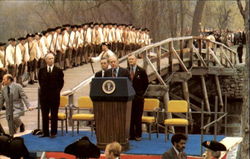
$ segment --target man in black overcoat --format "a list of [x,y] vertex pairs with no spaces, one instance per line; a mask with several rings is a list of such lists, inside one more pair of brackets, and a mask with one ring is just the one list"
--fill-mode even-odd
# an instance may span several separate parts
[[142,117],[144,105],[144,94],[148,86],[148,78],[145,70],[137,65],[137,58],[135,57],[136,56],[132,54],[128,56],[128,61],[129,65],[128,69],[130,73],[130,78],[132,82],[134,90],[135,90],[136,94],[133,100],[132,105],[131,115],[130,134],[130,139],[133,140],[139,141],[141,140],[142,130],[142,125],[141,120],[142,122]]
[[[39,72],[38,76],[40,88],[40,101],[42,114],[43,134],[41,137],[48,137],[50,136],[52,138],[56,137],[57,132],[57,128],[58,112],[60,101],[60,92],[63,87],[64,83],[64,75],[62,70],[54,65],[55,56],[51,53],[49,53],[45,56],[46,66],[46,67],[40,69]],[[49,112],[51,115],[51,133],[49,133]]]

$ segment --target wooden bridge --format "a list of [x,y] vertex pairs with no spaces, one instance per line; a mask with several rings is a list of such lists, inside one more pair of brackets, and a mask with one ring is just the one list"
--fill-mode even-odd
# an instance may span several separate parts
[[[219,101],[220,111],[225,110],[223,96],[221,89],[219,77],[224,76],[230,76],[236,73],[235,65],[238,65],[238,58],[237,53],[228,47],[221,43],[216,42],[200,37],[188,36],[190,37],[171,38],[143,47],[131,53],[134,54],[140,58],[139,63],[146,70],[149,77],[149,81],[155,84],[148,87],[147,96],[163,96],[164,102],[164,107],[166,108],[169,99],[186,99],[190,104],[190,111],[201,111],[201,103],[204,100],[206,111],[211,113],[211,101],[209,101],[208,90],[206,84],[206,75],[214,76],[216,90]],[[203,97],[201,98],[189,92],[189,80],[194,77],[200,77],[199,81],[202,87],[202,91]],[[74,103],[74,95],[83,87],[88,86],[93,76],[93,75],[73,88],[62,93],[62,94],[70,97],[70,103]],[[181,83],[183,96],[176,95],[175,93],[171,92],[169,88],[172,87],[173,83]],[[119,59],[121,67],[127,67],[127,55]],[[197,100],[200,104],[194,104],[190,102],[190,99]],[[190,112],[190,121],[192,121],[192,115]],[[171,113],[167,115],[171,118]],[[209,117],[208,124],[210,121]]]

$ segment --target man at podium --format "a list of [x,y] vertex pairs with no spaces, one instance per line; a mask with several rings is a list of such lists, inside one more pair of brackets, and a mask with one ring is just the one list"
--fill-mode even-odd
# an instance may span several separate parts
[[112,56],[110,57],[109,58],[109,63],[111,67],[111,68],[106,71],[105,70],[104,77],[128,77],[129,80],[130,78],[129,71],[126,69],[119,66],[119,62],[117,56]]

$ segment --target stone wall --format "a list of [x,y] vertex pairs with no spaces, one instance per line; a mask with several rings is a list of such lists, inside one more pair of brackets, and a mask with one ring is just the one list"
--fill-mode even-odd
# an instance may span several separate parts
[[244,74],[247,73],[246,69],[243,65],[239,65],[238,67],[237,65],[237,74],[233,76],[220,76],[220,81],[222,92],[223,94],[227,94],[229,98],[242,99],[244,94],[243,92],[246,87],[248,86],[244,86]]

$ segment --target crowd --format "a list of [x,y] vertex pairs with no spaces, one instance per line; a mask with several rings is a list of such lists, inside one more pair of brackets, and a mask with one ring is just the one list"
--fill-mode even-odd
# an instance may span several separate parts
[[40,68],[44,67],[45,65],[44,57],[49,51],[55,55],[55,65],[62,69],[72,68],[90,62],[96,62],[89,59],[100,54],[101,50],[101,44],[106,43],[115,54],[120,57],[130,52],[146,45],[150,44],[151,40],[149,36],[149,30],[146,28],[142,29],[140,28],[136,28],[130,24],[102,23],[91,23],[93,22],[80,25],[71,25],[67,24],[53,28],[49,28],[39,33],[31,34],[27,34],[25,37],[13,38],[8,39],[8,44],[0,42],[0,79],[2,74],[7,72],[17,79],[15,80],[22,85],[24,74],[28,75],[29,79],[29,84],[34,84],[38,78],[37,79],[37,74]]

